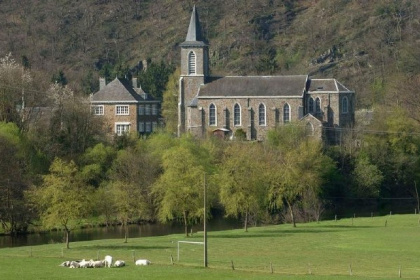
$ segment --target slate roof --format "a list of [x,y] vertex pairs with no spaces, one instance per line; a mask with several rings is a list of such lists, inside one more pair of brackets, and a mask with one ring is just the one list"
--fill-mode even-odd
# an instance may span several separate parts
[[308,88],[308,92],[352,92],[348,89],[343,85],[334,79],[311,79],[309,82]]
[[134,89],[131,84],[126,80],[115,78],[112,82],[108,83],[104,88],[93,94],[91,101],[93,103],[110,103],[114,102],[125,103],[137,103],[140,101],[145,101],[142,95],[143,91],[140,89]]
[[293,76],[231,76],[219,78],[216,78],[201,86],[198,94],[198,98],[205,97],[257,97],[302,96],[305,90],[308,77],[307,75],[295,75]]
[[188,31],[185,42],[181,43],[180,45],[185,47],[186,46],[204,46],[208,45],[203,41],[205,41],[203,36],[201,27],[197,11],[195,5],[194,5],[192,14],[190,20]]

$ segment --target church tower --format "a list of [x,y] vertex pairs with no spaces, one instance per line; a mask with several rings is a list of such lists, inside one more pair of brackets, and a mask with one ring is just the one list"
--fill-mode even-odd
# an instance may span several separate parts
[[178,122],[178,135],[187,132],[192,125],[190,122],[191,118],[194,97],[197,95],[199,87],[206,82],[206,79],[209,74],[209,56],[208,45],[205,41],[203,35],[196,8],[194,5],[185,42],[180,44],[181,50],[181,72],[179,84]]

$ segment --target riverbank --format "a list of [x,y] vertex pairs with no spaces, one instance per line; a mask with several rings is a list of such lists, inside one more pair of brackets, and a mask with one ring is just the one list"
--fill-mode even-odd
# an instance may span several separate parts
[[[419,215],[394,215],[381,217],[344,219],[317,223],[298,224],[295,229],[289,224],[251,228],[246,233],[242,229],[208,232],[208,257],[209,269],[203,269],[203,245],[180,243],[180,252],[178,261],[178,241],[185,240],[199,242],[203,240],[203,233],[199,232],[189,239],[182,234],[176,234],[154,237],[130,238],[126,244],[121,238],[70,243],[70,249],[64,249],[64,244],[56,244],[0,249],[0,262],[2,266],[0,273],[0,279],[13,279],[18,273],[20,279],[74,279],[78,278],[101,279],[138,279],[139,275],[146,279],[183,279],[187,277],[193,279],[277,279],[280,275],[289,279],[345,279],[356,276],[366,279],[397,279],[400,273],[406,278],[419,278],[420,268],[417,261],[420,257],[420,244],[418,243]],[[107,255],[111,255],[115,258],[127,261],[127,267],[106,269],[69,269],[58,265],[65,260],[100,259]],[[135,267],[133,260],[140,258],[152,260],[152,265],[148,267]]]

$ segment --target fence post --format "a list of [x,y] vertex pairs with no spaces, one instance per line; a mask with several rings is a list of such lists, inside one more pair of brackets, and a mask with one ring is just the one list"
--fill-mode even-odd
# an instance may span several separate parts
[[232,270],[235,270],[234,264],[232,259],[231,261],[231,266]]
[[352,271],[352,267],[350,263],[349,266],[349,272],[351,276],[353,275]]
[[401,264],[399,267],[399,273],[398,274],[400,279],[401,277]]
[[272,262],[270,262],[270,269],[272,275],[273,273],[273,269]]
[[170,260],[171,258],[171,263],[173,266],[174,262],[173,257],[171,253]]
[[132,250],[132,255],[134,264],[136,262],[135,257],[135,250]]

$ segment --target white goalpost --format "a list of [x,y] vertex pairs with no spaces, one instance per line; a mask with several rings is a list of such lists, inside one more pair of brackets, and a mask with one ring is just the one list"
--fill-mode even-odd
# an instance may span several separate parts
[[188,241],[177,241],[177,259],[179,262],[180,256],[180,243],[195,244],[200,245],[204,245],[204,242]]

